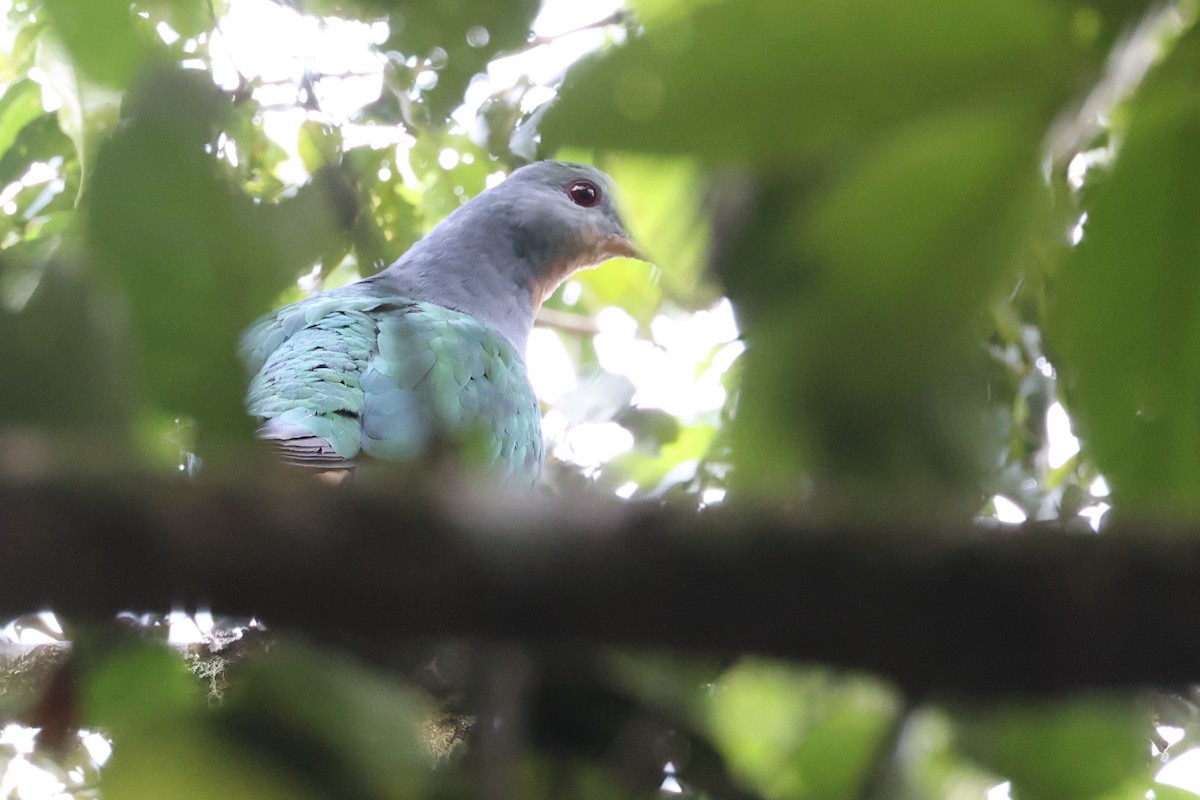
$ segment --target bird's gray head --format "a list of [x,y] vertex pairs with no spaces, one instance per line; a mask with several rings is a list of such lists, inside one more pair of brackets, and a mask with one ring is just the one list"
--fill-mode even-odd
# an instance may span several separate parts
[[522,348],[538,306],[573,272],[617,256],[644,258],[627,232],[615,207],[613,181],[601,171],[583,164],[543,161],[516,169],[508,178],[456,210],[377,279],[419,297],[469,313],[487,322]]
[[508,224],[517,255],[530,266],[527,285],[538,305],[545,300],[567,276],[578,269],[594,266],[611,257],[644,258],[626,230],[615,205],[614,184],[606,174],[590,166],[573,163],[544,161],[528,165],[513,172],[505,181],[477,198],[480,205],[498,212]]

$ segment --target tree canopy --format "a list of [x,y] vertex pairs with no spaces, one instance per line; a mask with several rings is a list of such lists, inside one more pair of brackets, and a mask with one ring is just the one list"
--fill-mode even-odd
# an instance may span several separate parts
[[[1000,798],[1185,798],[1200,787],[1178,777],[1198,752],[1191,632],[1152,618],[1150,597],[1195,606],[1187,573],[1200,505],[1200,146],[1200,36],[1194,3],[1064,0],[632,1],[600,4],[557,30],[534,0],[11,0],[0,55],[0,492],[10,594],[0,588],[0,613],[62,609],[73,651],[10,657],[0,711],[42,730],[37,741],[0,737],[3,791],[14,792],[20,765],[41,764],[71,797],[395,797]],[[594,162],[616,178],[631,230],[655,264],[619,259],[572,279],[543,309],[531,359],[552,454],[544,491],[576,512],[542,517],[540,498],[517,508],[447,478],[318,490],[275,468],[253,444],[235,342],[248,323],[275,305],[379,271],[451,211],[518,166],[541,157]],[[170,602],[255,601],[257,589],[305,584],[309,601],[211,610],[273,617],[218,625],[186,658],[161,645]],[[441,619],[406,616],[396,633],[380,608],[402,597]],[[1136,671],[1133,646],[1187,655]],[[21,626],[62,638],[45,617],[23,617],[6,629],[11,648]],[[136,613],[137,636],[106,621],[116,609]],[[1107,660],[1106,624],[1129,649]],[[1101,667],[1058,670],[1077,651]]]

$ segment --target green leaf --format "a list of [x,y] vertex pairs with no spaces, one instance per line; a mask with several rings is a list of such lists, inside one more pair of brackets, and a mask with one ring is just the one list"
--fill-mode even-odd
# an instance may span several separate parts
[[[131,404],[128,370],[119,358],[119,335],[110,321],[115,309],[80,279],[78,265],[61,259],[51,261],[59,242],[50,237],[7,248],[0,255],[0,356],[16,390],[0,392],[0,424],[35,425],[72,435],[82,431],[119,431],[127,422]],[[73,458],[95,457],[96,440],[91,442],[93,452],[71,452]],[[112,452],[100,454],[111,468]]]
[[25,79],[8,87],[0,101],[0,158],[15,144],[20,132],[29,124],[42,115],[41,89],[34,81]]
[[342,136],[340,128],[314,120],[306,120],[300,127],[298,132],[297,151],[307,170],[312,173],[325,166],[338,163],[342,152]]
[[239,332],[261,312],[301,267],[288,261],[289,250],[275,238],[260,209],[233,187],[217,160],[204,151],[213,138],[224,107],[221,95],[203,74],[165,71],[151,75],[127,100],[128,121],[100,152],[86,208],[88,239],[99,273],[123,295],[133,345],[139,395],[150,407],[171,414],[192,416],[200,425],[202,439],[249,431],[250,423],[243,410],[243,373],[236,354]]
[[820,671],[747,659],[726,673],[712,691],[711,728],[716,742],[733,772],[766,798],[808,798],[812,800],[839,800],[860,795],[878,746],[899,710],[895,696],[881,686],[870,681],[834,678]]
[[45,81],[62,103],[57,113],[60,128],[74,143],[78,161],[85,174],[90,173],[97,148],[107,135],[116,125],[120,111],[121,95],[117,90],[91,80],[79,71],[70,54],[52,39],[47,39],[38,50],[37,62]]
[[750,347],[736,433],[741,485],[788,491],[799,474],[817,472],[870,483],[951,484],[956,502],[972,491],[981,459],[976,443],[982,380],[969,347],[982,332],[981,315],[1044,208],[1039,202],[1038,157],[1045,132],[1081,78],[1098,69],[1103,53],[1075,38],[1067,11],[1037,0],[986,0],[965,5],[943,0],[915,8],[877,0],[819,1],[799,4],[708,2],[687,14],[667,9],[649,22],[646,34],[575,70],[542,125],[548,143],[685,155],[703,163],[741,166],[715,175],[709,195],[714,206],[711,256],[734,301]]
[[189,673],[179,656],[165,647],[140,643],[110,652],[88,677],[83,690],[86,722],[112,735],[114,751],[100,778],[103,796],[136,800],[169,797],[179,800],[200,800],[213,797],[213,786],[220,786],[220,797],[241,800],[279,800],[318,797],[291,776],[262,763],[207,723],[205,701],[194,676]]
[[287,642],[275,642],[269,655],[248,662],[237,674],[234,686],[219,716],[225,729],[237,733],[247,753],[286,773],[304,774],[314,788],[325,787],[324,796],[399,798],[419,798],[430,773],[433,757],[422,741],[430,711],[423,699],[413,692],[342,657],[328,655]]
[[1079,58],[1068,34],[1066,15],[1034,0],[981,0],[967,4],[944,0],[911,5],[878,0],[825,0],[803,3],[727,2],[702,4],[692,15],[667,21],[605,56],[575,68],[562,91],[562,101],[546,115],[542,129],[548,143],[688,154],[711,159],[747,159],[768,166],[800,154],[830,150],[841,153],[916,114],[932,113],[982,99],[998,97],[1049,118],[1074,88],[1071,81]]
[[[423,185],[418,200],[425,214],[425,222],[430,228],[461,205],[484,190],[488,175],[498,169],[496,164],[464,135],[428,135],[418,139],[409,154],[410,164]],[[448,149],[460,155],[456,164],[448,169],[442,166],[439,155]],[[469,159],[460,157],[470,155]]]
[[118,736],[135,732],[183,717],[198,716],[204,707],[199,686],[178,655],[164,646],[131,641],[106,654],[88,675],[84,699],[85,718],[88,724],[100,726]]
[[630,414],[636,413],[638,409],[630,409],[618,418],[619,422],[634,431],[638,445],[636,449],[618,456],[606,465],[603,475],[606,484],[615,487],[627,481],[636,482],[641,490],[668,489],[660,484],[670,471],[688,462],[699,462],[708,452],[717,435],[717,429],[710,424],[700,423],[681,427],[678,422],[664,433],[671,437],[666,441],[660,441],[631,425],[628,418]]
[[119,88],[128,85],[135,72],[150,53],[145,40],[135,28],[135,19],[128,0],[44,0],[51,26],[71,53],[74,63],[89,77],[98,83]]
[[194,37],[206,31],[211,27],[214,10],[210,2],[203,0],[140,0],[140,4],[163,16],[171,27],[182,36],[186,38]]
[[675,302],[691,309],[709,306],[718,296],[704,274],[708,261],[707,244],[710,238],[710,225],[702,207],[707,191],[707,177],[693,160],[619,154],[605,156],[601,164],[623,190],[618,200],[625,221],[633,237],[657,269],[653,274],[658,290]]
[[750,341],[741,409],[735,426],[744,479],[766,486],[808,468],[843,477],[855,476],[879,483],[934,481],[970,490],[978,463],[979,377],[973,367],[980,316],[1042,209],[1035,172],[1041,121],[1020,106],[985,105],[951,113],[922,116],[892,132],[826,189],[808,197],[793,183],[799,199],[788,199],[787,184],[765,196],[766,214],[779,217],[764,229],[743,235],[751,243],[727,256],[729,281],[739,289]]
[[346,159],[356,179],[360,212],[354,224],[352,236],[360,274],[365,276],[379,271],[391,263],[410,247],[424,232],[422,211],[407,195],[402,185],[393,175],[395,151],[387,149],[375,149],[363,147],[352,150],[346,154]]
[[1150,715],[1138,702],[1115,698],[1089,697],[1057,702],[1046,701],[1036,704],[1011,704],[991,710],[963,713],[958,719],[958,744],[962,750],[981,764],[1013,782],[1013,796],[1028,800],[1092,800],[1131,782],[1149,783],[1150,771],[1146,737],[1150,727]]
[[300,187],[293,195],[273,204],[261,203],[255,211],[261,226],[260,231],[278,258],[297,272],[319,261],[342,259],[350,243],[350,234],[360,213],[360,202],[353,175],[343,166],[326,166],[316,169],[309,182]]
[[583,288],[578,303],[591,314],[610,306],[620,306],[643,326],[648,326],[660,309],[662,298],[662,290],[657,281],[658,272],[653,266],[633,259],[619,258],[610,260],[595,268],[576,273],[570,280],[577,282]]
[[1130,125],[1111,175],[1089,195],[1083,241],[1071,252],[1054,292],[1049,321],[1051,355],[1058,366],[1086,449],[1107,477],[1122,509],[1163,514],[1200,509],[1200,315],[1200,276],[1194,268],[1200,256],[1200,231],[1186,221],[1200,215],[1200,152],[1193,145],[1200,135],[1200,104],[1190,80],[1200,66],[1200,32],[1192,28],[1129,106]]

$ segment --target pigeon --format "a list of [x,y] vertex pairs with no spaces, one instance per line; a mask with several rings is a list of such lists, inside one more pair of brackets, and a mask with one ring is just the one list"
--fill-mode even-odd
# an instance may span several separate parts
[[504,180],[458,208],[391,265],[375,275],[337,289],[317,293],[265,315],[243,333],[240,354],[251,376],[246,398],[247,412],[258,421],[257,437],[272,444],[283,461],[341,478],[369,460],[408,462],[454,455],[459,463],[506,483],[529,487],[535,484],[545,458],[540,409],[524,363],[527,341],[539,307],[571,273],[615,257],[644,258],[626,230],[614,202],[613,181],[601,171],[583,164],[541,161],[517,169]]

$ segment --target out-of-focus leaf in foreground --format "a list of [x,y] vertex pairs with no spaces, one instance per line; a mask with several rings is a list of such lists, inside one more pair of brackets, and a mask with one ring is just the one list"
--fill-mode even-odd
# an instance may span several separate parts
[[[982,395],[970,365],[978,361],[974,345],[983,331],[976,316],[1011,261],[1039,206],[1035,189],[1037,121],[1010,109],[971,111],[921,118],[900,129],[803,208],[775,234],[792,237],[797,256],[789,260],[810,284],[782,288],[776,296],[747,297],[754,315],[741,414],[737,422],[741,446],[801,466],[809,462],[837,474],[887,481],[930,474],[950,486],[973,475],[978,455],[970,428],[979,424]],[[774,460],[744,462],[759,481],[782,478]],[[752,283],[758,263],[740,260],[727,266]],[[781,439],[775,427],[780,419],[800,435]]]
[[[0,392],[0,420],[6,425],[38,425],[70,435],[124,427],[131,402],[127,371],[116,356],[117,332],[112,322],[113,304],[91,294],[77,273],[77,265],[61,260],[49,264],[28,302],[18,310],[0,307],[0,347],[9,379],[5,390]],[[8,269],[16,254],[11,249],[0,253],[0,276]],[[84,460],[89,455],[72,447],[71,456]],[[79,439],[76,443],[86,446],[100,444]]]
[[1200,66],[1200,33],[1194,27],[1145,85],[1128,109],[1130,124],[1111,175],[1089,193],[1083,239],[1070,255],[1056,290],[1049,323],[1050,341],[1083,437],[1124,509],[1166,513],[1200,509],[1200,288],[1200,231],[1193,221],[1200,217],[1200,151],[1193,144],[1200,139],[1200,105],[1190,78]]
[[228,798],[265,800],[318,797],[302,785],[222,736],[206,718],[206,704],[198,684],[178,655],[164,647],[141,644],[125,646],[106,655],[89,675],[83,692],[86,723],[111,735],[114,754],[102,773],[101,789],[105,796],[133,800],[170,797],[185,800],[211,798],[215,793]]
[[735,430],[740,485],[786,491],[798,474],[828,474],[856,482],[971,487],[981,457],[969,426],[978,425],[984,391],[970,365],[986,302],[1000,286],[1042,208],[1036,189],[1039,149],[1046,130],[1086,70],[1094,70],[1102,54],[1074,30],[1064,9],[1041,2],[899,5],[872,0],[794,4],[710,2],[688,14],[663,12],[650,22],[646,35],[579,69],[543,123],[548,141],[692,156],[713,166],[714,263],[734,300],[750,344]]
[[270,654],[245,665],[235,678],[235,685],[219,715],[222,729],[264,763],[302,776],[325,797],[423,798],[434,755],[422,738],[429,735],[427,723],[431,710],[423,697],[342,657],[336,657],[297,645],[281,642],[274,645]]
[[[991,711],[977,710],[960,717],[959,746],[981,764],[1013,780],[1012,796],[1037,800],[1086,800],[1093,797],[1143,797],[1150,770],[1145,733],[1149,726],[1148,713],[1140,702],[1117,698],[1087,697],[1051,703],[1030,704],[1012,703]],[[1114,793],[1123,787],[1130,793]]]
[[217,438],[249,429],[242,402],[244,379],[235,351],[239,333],[301,269],[315,262],[321,253],[305,251],[303,243],[329,241],[316,231],[337,230],[333,218],[353,219],[298,193],[292,220],[281,219],[277,209],[261,209],[234,186],[211,153],[227,101],[201,73],[164,71],[151,74],[125,101],[123,126],[101,151],[86,202],[88,241],[99,272],[120,289],[126,302],[140,397],[151,407],[196,418],[203,436]]
[[711,724],[714,737],[733,771],[766,798],[802,797],[823,800],[859,796],[878,749],[899,710],[897,699],[883,686],[867,680],[837,679],[822,672],[751,660],[730,669],[715,686],[711,702]]
[[110,0],[44,0],[53,28],[71,53],[75,64],[94,81],[111,86],[122,87],[127,85],[150,52],[148,30],[138,30],[140,19],[131,13],[129,4]]
[[669,18],[625,46],[574,70],[564,89],[563,102],[546,116],[542,129],[548,141],[611,149],[693,154],[715,159],[750,160],[769,168],[820,150],[848,153],[848,145],[870,139],[914,116],[997,98],[1051,115],[1063,98],[1063,66],[1074,56],[1064,15],[1036,0],[986,0],[965,5],[948,0],[938,0],[915,7],[878,0],[824,1],[800,4],[719,2],[705,4],[682,19]]

